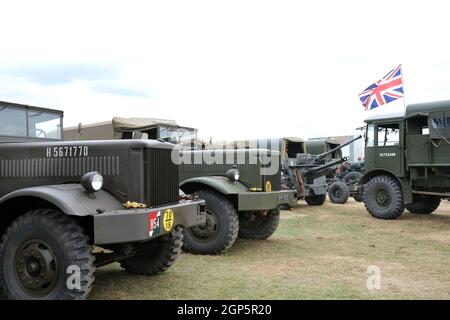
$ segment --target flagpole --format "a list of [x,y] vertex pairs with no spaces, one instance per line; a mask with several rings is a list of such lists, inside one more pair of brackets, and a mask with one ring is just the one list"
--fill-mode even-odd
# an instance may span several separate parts
[[404,113],[406,116],[406,109],[407,107],[405,97],[405,90],[404,81],[403,66],[404,65],[400,64],[401,76],[402,80],[403,94],[402,101],[403,99],[404,109]]

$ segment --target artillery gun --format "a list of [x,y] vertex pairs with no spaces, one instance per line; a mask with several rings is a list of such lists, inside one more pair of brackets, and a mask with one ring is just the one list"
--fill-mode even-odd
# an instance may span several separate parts
[[[335,148],[317,155],[306,154],[297,154],[295,158],[285,158],[282,167],[282,183],[285,189],[290,189],[295,190],[297,199],[304,199],[310,205],[322,205],[326,198],[328,186],[327,177],[333,176],[336,166],[348,160],[347,156],[334,160],[328,161],[333,154],[338,154],[341,149],[362,138],[363,137],[359,136]],[[342,192],[348,192],[343,187]]]

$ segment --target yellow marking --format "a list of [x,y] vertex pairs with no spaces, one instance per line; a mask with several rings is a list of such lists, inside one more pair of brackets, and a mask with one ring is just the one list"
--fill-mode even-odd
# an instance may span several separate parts
[[167,232],[172,230],[174,222],[174,214],[172,210],[171,209],[167,209],[164,214],[163,219],[163,226],[164,228]]
[[268,179],[265,185],[265,191],[268,192],[272,192],[272,186],[270,181]]

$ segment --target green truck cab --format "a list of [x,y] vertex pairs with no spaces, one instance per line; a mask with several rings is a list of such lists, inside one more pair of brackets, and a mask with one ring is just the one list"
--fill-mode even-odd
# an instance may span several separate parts
[[412,213],[423,214],[430,214],[438,208],[441,201],[450,197],[450,179],[448,179],[450,172],[450,101],[433,102],[409,105],[404,114],[396,114],[384,116],[375,116],[366,120],[365,174],[358,184],[364,189],[364,202],[367,209],[372,216],[381,219],[395,219],[403,213],[405,208]]
[[182,227],[192,227],[206,222],[205,203],[199,200],[180,199],[178,186],[179,166],[172,162],[173,145],[153,140],[143,141],[135,140],[113,141],[97,140],[93,141],[63,142],[63,112],[59,111],[5,102],[0,102],[0,234],[2,239],[0,246],[0,287],[5,297],[13,299],[83,299],[88,297],[92,287],[96,268],[117,261],[127,272],[145,275],[153,275],[166,271],[175,261],[181,252],[182,242]]
[[200,254],[221,254],[232,246],[238,237],[263,240],[268,238],[276,231],[279,221],[280,207],[295,205],[294,192],[281,189],[280,153],[263,149],[229,149],[207,150],[207,144],[197,138],[197,129],[179,126],[172,120],[137,118],[116,118],[110,121],[65,129],[65,137],[69,140],[87,140],[100,138],[107,139],[156,139],[176,144],[181,150],[174,159],[180,166],[179,186],[183,193],[206,200],[207,223],[184,230],[184,248],[190,252]]

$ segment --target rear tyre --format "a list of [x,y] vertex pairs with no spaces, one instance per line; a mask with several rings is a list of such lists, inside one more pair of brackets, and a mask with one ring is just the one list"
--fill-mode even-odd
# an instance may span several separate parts
[[346,203],[350,195],[349,189],[345,183],[338,181],[332,184],[329,188],[328,194],[330,199],[332,203],[338,204],[342,204]]
[[239,237],[244,239],[263,240],[267,239],[274,234],[279,224],[280,218],[280,212],[277,208],[269,211],[263,212],[241,212],[239,215]]
[[0,248],[0,285],[6,298],[18,300],[63,300],[83,299],[87,298],[91,290],[94,279],[95,265],[89,238],[82,227],[69,217],[56,210],[48,209],[40,209],[28,213],[20,217],[11,224],[3,236]]
[[398,218],[403,212],[405,208],[403,200],[403,196],[401,188],[398,182],[393,178],[389,176],[376,176],[367,183],[364,188],[364,204],[369,213],[374,217],[380,219],[392,220]]
[[183,245],[183,235],[181,227],[177,227],[170,234],[158,238],[150,242],[147,249],[139,251],[135,255],[120,262],[122,268],[124,268],[128,273],[150,276],[162,273],[168,270],[175,262],[181,253],[181,249]]
[[184,229],[184,248],[188,251],[195,254],[206,254],[215,255],[223,253],[233,245],[238,235],[239,227],[239,222],[237,213],[232,203],[227,199],[217,192],[206,190],[202,190],[194,193],[193,195],[206,201],[206,223],[202,225]]
[[319,206],[323,204],[326,200],[326,194],[324,195],[318,195],[306,197],[305,198],[306,203],[311,206]]
[[414,196],[414,202],[411,204],[406,205],[406,209],[410,212],[416,214],[430,214],[436,210],[439,206],[442,200],[438,197],[430,196]]

